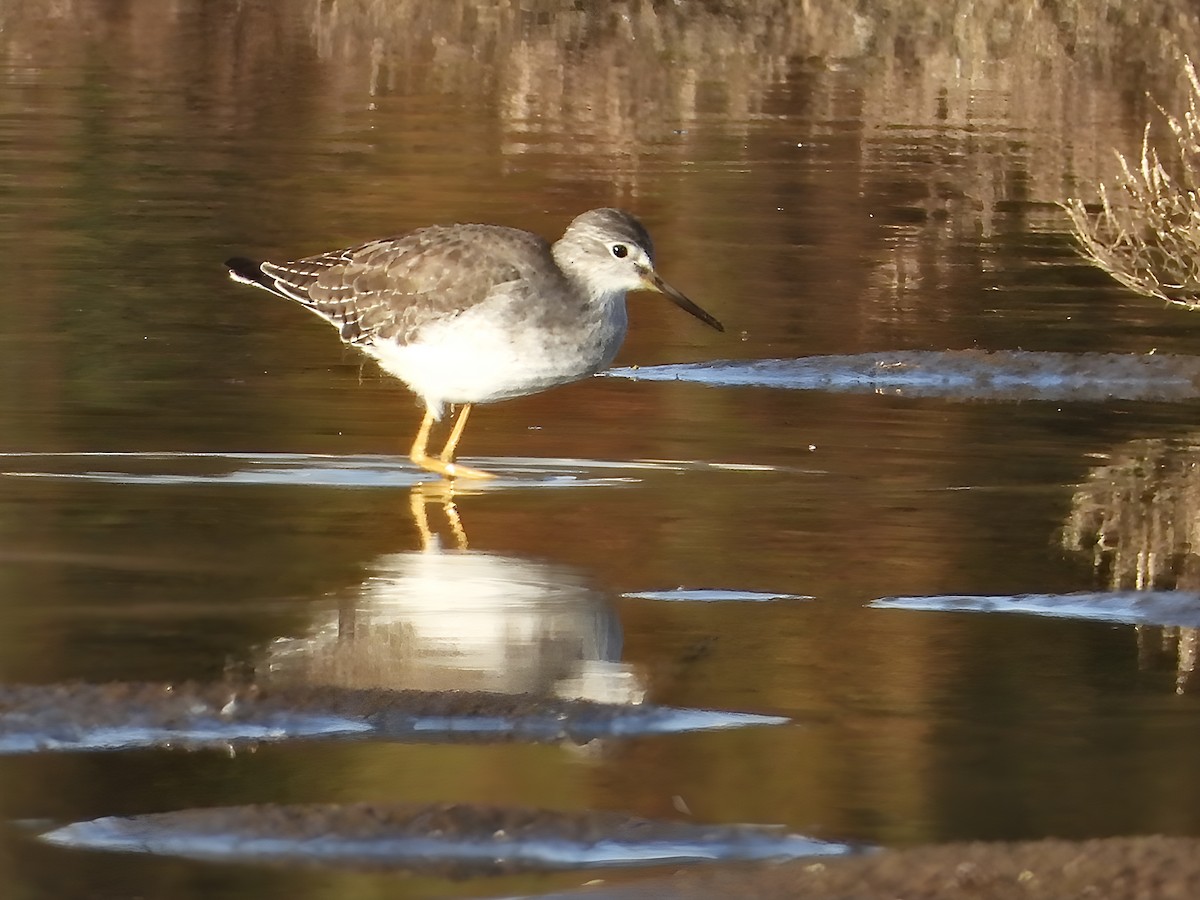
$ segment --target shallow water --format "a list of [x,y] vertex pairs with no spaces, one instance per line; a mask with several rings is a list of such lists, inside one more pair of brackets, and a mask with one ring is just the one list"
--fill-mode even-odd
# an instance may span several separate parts
[[[74,3],[13,3],[0,10],[0,669],[4,684],[200,681],[283,690],[464,689],[786,717],[789,724],[596,737],[589,742],[289,739],[203,748],[168,737],[137,749],[0,755],[0,877],[27,896],[263,897],[490,896],[572,888],[594,872],[462,878],[280,868],[94,852],[37,843],[31,835],[78,821],[244,804],[462,803],[724,825],[762,822],[818,839],[891,846],[953,840],[1200,833],[1193,751],[1200,740],[1195,662],[1199,317],[1128,294],[1075,256],[1058,203],[1113,175],[1112,149],[1135,152],[1157,103],[1178,110],[1177,47],[1197,55],[1195,13],[1125,18],[1090,9],[1070,19],[1010,5],[944,22],[828,3],[749,3],[737,16],[637,2],[594,16],[560,4],[286,2]],[[420,416],[412,398],[303,311],[228,281],[219,262],[230,255],[297,256],[433,222],[485,220],[557,235],[576,212],[609,203],[636,210],[654,235],[662,274],[727,324],[722,336],[649,294],[630,297],[631,333],[613,376],[478,410],[464,439],[463,458],[501,477],[445,496],[404,459]]]

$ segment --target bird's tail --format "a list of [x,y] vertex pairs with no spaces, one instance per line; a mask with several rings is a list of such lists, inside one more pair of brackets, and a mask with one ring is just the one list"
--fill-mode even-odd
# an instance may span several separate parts
[[225,264],[229,271],[229,277],[234,281],[259,287],[277,295],[281,295],[275,280],[267,275],[262,270],[262,263],[248,258],[235,257],[226,260]]

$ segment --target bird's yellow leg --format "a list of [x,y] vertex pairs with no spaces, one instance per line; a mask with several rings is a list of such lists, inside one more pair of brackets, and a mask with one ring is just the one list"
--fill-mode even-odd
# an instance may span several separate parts
[[440,457],[431,457],[426,450],[434,419],[432,411],[427,409],[411,449],[410,458],[415,465],[449,479],[459,478],[486,479],[495,477],[491,474],[456,464],[452,460],[454,450],[461,436],[470,407],[469,403],[463,408]]
[[427,444],[434,421],[434,417],[431,410],[426,409],[422,422],[415,437],[409,456],[412,462],[420,467],[434,471],[427,463],[430,459],[427,453]]
[[455,423],[440,455],[442,461],[448,463],[453,462],[455,451],[465,429],[466,423],[472,409],[472,404],[464,404],[456,419]]
[[459,465],[454,462],[456,448],[462,436],[472,409],[472,404],[464,404],[457,417],[455,423],[439,457],[440,461],[448,466],[453,467],[454,471],[450,477],[459,477],[473,479],[488,479],[496,477],[490,473]]

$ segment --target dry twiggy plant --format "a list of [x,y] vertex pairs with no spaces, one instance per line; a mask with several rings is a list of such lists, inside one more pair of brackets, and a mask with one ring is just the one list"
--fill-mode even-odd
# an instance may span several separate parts
[[1140,166],[1134,166],[1118,150],[1117,155],[1121,171],[1112,189],[1100,183],[1101,206],[1097,212],[1090,212],[1081,199],[1070,199],[1064,204],[1083,255],[1131,290],[1190,308],[1200,307],[1200,159],[1200,79],[1190,58],[1185,57],[1185,73],[1191,86],[1187,110],[1181,119],[1158,107],[1176,140],[1176,176],[1169,174],[1149,140],[1150,125],[1144,131]]

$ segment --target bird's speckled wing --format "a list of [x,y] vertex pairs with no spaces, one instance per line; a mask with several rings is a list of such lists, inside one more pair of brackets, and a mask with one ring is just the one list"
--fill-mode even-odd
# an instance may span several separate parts
[[444,322],[487,300],[498,289],[530,277],[531,270],[544,272],[552,260],[549,245],[537,235],[515,229],[483,225],[427,227],[398,237],[373,241],[359,246],[284,263],[261,263],[261,271],[272,284],[265,286],[304,305],[337,327],[344,342],[363,346],[380,339],[406,344],[416,339],[423,326],[433,321]]

